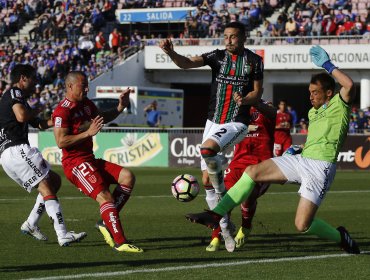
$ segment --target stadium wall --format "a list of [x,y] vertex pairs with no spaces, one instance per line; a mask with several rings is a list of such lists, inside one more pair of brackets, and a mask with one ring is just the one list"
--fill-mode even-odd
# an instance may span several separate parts
[[[181,88],[181,85],[188,84],[196,92],[200,85],[209,85],[211,80],[211,72],[209,67],[204,67],[197,69],[182,70],[172,63],[168,56],[164,54],[158,46],[146,46],[144,50],[137,53],[90,82],[89,98],[95,97],[96,86],[121,86],[132,85],[147,87],[174,88]],[[264,58],[265,67],[264,86],[264,99],[274,101],[282,92],[290,92],[289,85],[301,85],[300,91],[289,95],[288,101],[293,105],[304,102],[308,103],[307,84],[311,76],[319,70],[312,64],[308,55],[309,45],[275,45],[273,46],[245,46],[255,51]],[[363,108],[370,106],[370,50],[368,45],[355,44],[351,45],[331,45],[326,47],[334,63],[349,74],[360,89],[358,93],[358,107]],[[181,54],[188,56],[197,55],[211,51],[216,48],[223,48],[223,46],[175,46],[175,50]],[[209,91],[199,91],[199,95],[208,95]],[[203,104],[204,98],[199,100]],[[186,90],[185,92],[185,103],[186,101]],[[199,127],[204,126],[203,122]]]
[[[200,146],[203,130],[201,129],[175,129],[171,130],[135,129],[118,129],[118,128],[99,133],[93,138],[94,146],[94,152],[96,156],[124,166],[161,167],[200,167]],[[349,135],[338,157],[338,168],[345,170],[370,170],[370,135]],[[46,132],[30,133],[30,138],[38,141],[37,145],[46,160],[55,165],[61,165],[61,151],[56,145],[53,133],[47,130]],[[295,134],[293,137],[293,144],[302,144],[305,140],[306,135]],[[226,156],[230,159],[232,158],[232,151],[229,151]]]

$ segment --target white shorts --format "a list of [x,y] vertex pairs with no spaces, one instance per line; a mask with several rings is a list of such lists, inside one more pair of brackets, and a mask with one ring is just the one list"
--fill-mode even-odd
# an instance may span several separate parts
[[50,165],[47,161],[43,159],[42,155],[38,149],[34,147],[31,148],[28,144],[23,144],[21,145],[13,146],[8,148],[2,153],[1,157],[2,165],[4,170],[8,175],[10,177],[26,190],[29,192],[35,187],[37,186],[39,182],[47,176],[50,169]]
[[279,168],[288,180],[287,183],[300,184],[299,194],[310,201],[319,206],[324,198],[326,193],[329,189],[334,179],[336,172],[336,164],[324,161],[305,158],[299,154],[297,155],[291,155],[276,157],[271,159]]
[[[220,153],[224,152],[227,149],[242,141],[248,132],[248,126],[242,123],[237,122],[233,122],[224,124],[217,124],[209,120],[207,120],[203,135],[202,142],[203,143],[208,139],[212,139],[219,145],[220,149]],[[201,157],[201,171],[207,170],[207,166],[203,158]]]

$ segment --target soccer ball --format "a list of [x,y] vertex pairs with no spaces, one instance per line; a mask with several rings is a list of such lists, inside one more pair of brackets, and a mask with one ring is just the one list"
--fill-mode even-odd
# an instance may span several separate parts
[[194,176],[187,174],[183,174],[178,176],[173,180],[171,188],[173,196],[178,200],[182,202],[188,202],[192,200],[198,195],[199,191],[200,188],[197,180]]

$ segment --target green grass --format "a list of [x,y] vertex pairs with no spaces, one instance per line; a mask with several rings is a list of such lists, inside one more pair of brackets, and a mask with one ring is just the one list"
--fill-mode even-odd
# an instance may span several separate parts
[[[288,185],[284,186],[275,185],[260,199],[254,223],[253,233],[246,247],[231,254],[223,250],[213,253],[206,252],[205,248],[209,241],[210,231],[200,225],[192,224],[185,220],[184,215],[189,212],[198,212],[205,208],[204,191],[192,202],[182,203],[175,200],[170,194],[170,183],[175,176],[181,173],[189,173],[201,178],[199,170],[193,169],[150,168],[137,168],[133,169],[137,177],[137,183],[132,197],[121,214],[127,237],[136,245],[145,249],[144,254],[119,254],[109,248],[94,227],[95,223],[99,218],[99,210],[96,202],[83,196],[67,181],[59,168],[54,168],[63,177],[63,185],[59,195],[68,229],[88,232],[88,237],[80,243],[64,248],[59,247],[54,231],[45,214],[39,226],[49,237],[49,242],[42,243],[21,234],[19,229],[33,205],[36,193],[28,194],[13,182],[1,171],[0,176],[0,242],[1,246],[0,269],[0,279],[21,279],[60,276],[71,276],[63,279],[93,279],[138,279],[328,279],[370,279],[370,253],[354,256],[343,257],[336,244],[311,236],[304,236],[297,233],[294,227],[294,215],[298,200],[297,186]],[[318,213],[319,217],[326,220],[335,226],[345,225],[359,244],[362,251],[370,251],[370,176],[368,172],[338,172],[334,183]],[[240,221],[239,209],[233,212],[233,221],[239,225]],[[300,260],[296,257],[316,257],[330,255],[333,257]],[[96,273],[126,273],[126,275],[100,275]],[[264,261],[282,258],[293,258],[274,262]],[[162,268],[169,271],[158,271]]]

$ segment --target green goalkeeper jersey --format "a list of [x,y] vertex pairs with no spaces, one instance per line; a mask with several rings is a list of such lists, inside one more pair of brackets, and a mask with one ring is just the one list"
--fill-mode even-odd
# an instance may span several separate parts
[[337,160],[338,153],[342,146],[348,131],[350,112],[350,107],[341,99],[340,94],[336,94],[330,101],[328,105],[320,107],[318,110],[311,108],[308,114],[309,122],[309,126],[307,138],[302,154],[303,157],[319,160],[335,163]]

